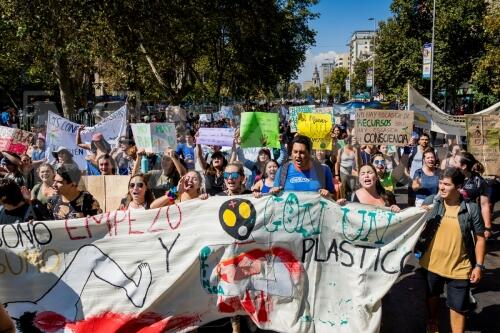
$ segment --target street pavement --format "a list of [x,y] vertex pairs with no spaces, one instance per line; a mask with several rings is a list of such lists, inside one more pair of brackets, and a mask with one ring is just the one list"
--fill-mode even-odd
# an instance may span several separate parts
[[[412,256],[397,282],[383,300],[382,333],[394,333],[398,332],[411,333],[417,333],[426,332],[425,283],[419,269],[418,261]],[[466,327],[466,332],[499,333],[500,329],[500,203],[496,203],[494,211],[493,236],[487,243],[487,255],[485,261],[486,269],[481,280],[473,290],[473,295],[477,302],[477,305],[467,318]],[[441,302],[439,320],[439,333],[451,332],[449,321],[449,311],[445,304],[445,298],[441,296]],[[398,203],[406,202],[406,194],[397,194]]]

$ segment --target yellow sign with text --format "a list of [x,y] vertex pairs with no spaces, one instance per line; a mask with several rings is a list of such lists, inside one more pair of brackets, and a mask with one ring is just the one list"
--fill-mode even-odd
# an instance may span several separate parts
[[299,134],[304,135],[311,138],[313,145],[313,149],[322,150],[332,150],[331,130],[332,132],[332,120],[330,114],[299,113],[297,124],[297,129]]

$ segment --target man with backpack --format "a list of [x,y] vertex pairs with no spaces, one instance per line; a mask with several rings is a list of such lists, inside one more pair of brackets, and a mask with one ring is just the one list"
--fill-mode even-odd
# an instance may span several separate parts
[[334,193],[333,177],[329,167],[318,162],[312,158],[312,143],[309,137],[301,135],[296,135],[292,141],[292,150],[291,154],[292,160],[285,163],[280,167],[276,176],[274,186],[269,192],[275,194],[283,191],[306,191],[319,192],[322,197],[331,197],[331,193]]
[[438,195],[426,198],[422,207],[428,209],[432,209],[430,216],[415,248],[415,252],[425,273],[429,319],[427,332],[438,332],[437,318],[440,299],[445,283],[447,287],[447,305],[450,309],[450,317],[452,332],[464,332],[465,324],[465,315],[470,309],[470,287],[481,279],[484,268],[485,247],[484,226],[478,205],[473,202],[468,202],[459,194],[464,182],[464,175],[457,167],[445,169],[440,178]]

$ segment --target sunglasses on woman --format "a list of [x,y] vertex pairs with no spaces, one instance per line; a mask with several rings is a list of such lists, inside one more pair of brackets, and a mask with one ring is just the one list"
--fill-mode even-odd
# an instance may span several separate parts
[[240,174],[237,172],[224,172],[224,178],[227,179],[236,179],[240,177]]
[[136,182],[138,183],[130,183],[129,186],[130,188],[134,188],[136,186],[140,189],[142,189],[144,185],[144,183],[140,182]]
[[373,163],[375,165],[384,165],[384,166],[386,165],[386,161],[384,160],[374,160]]

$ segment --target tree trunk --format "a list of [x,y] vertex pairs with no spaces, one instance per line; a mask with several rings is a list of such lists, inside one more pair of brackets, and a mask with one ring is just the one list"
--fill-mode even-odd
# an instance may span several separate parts
[[58,56],[54,61],[54,71],[56,75],[57,81],[59,85],[61,102],[64,117],[68,118],[75,113],[75,100],[72,81],[71,82],[70,74],[68,66],[67,61],[63,56]]

